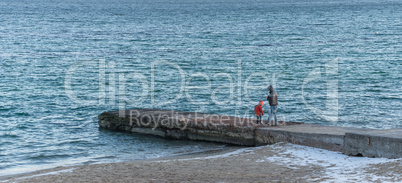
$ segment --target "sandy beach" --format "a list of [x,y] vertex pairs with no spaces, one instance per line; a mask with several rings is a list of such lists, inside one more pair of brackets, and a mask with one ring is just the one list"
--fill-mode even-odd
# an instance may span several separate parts
[[278,144],[259,147],[240,148],[234,150],[176,157],[128,162],[86,165],[66,167],[60,167],[2,178],[1,182],[402,182],[402,159],[396,159],[355,157],[346,156],[340,153],[314,148],[290,144],[280,143]]

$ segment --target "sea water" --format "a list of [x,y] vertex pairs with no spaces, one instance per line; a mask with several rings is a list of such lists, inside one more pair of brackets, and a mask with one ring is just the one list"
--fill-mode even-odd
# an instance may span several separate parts
[[[314,124],[386,129],[402,127],[401,55],[402,3],[398,0],[328,1],[302,0],[294,1],[254,0],[250,1],[234,0],[117,0],[113,1],[95,0],[82,1],[78,0],[50,1],[0,0],[0,175],[16,173],[61,165],[85,164],[155,158],[225,148],[226,145],[202,142],[174,141],[136,134],[116,132],[98,128],[97,117],[103,111],[138,108],[152,108],[224,114],[245,117],[252,117],[254,106],[261,100],[266,101],[267,85],[274,85],[279,99],[278,120],[302,122]],[[264,104],[264,111],[268,113],[268,107]]]

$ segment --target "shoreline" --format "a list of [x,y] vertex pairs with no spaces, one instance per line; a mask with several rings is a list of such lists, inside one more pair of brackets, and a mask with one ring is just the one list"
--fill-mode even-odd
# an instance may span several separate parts
[[208,152],[204,154],[196,154],[134,161],[72,166],[60,167],[28,173],[0,180],[0,182],[246,182],[278,182],[282,181],[289,182],[321,182],[325,181],[336,182],[353,181],[357,182],[366,181],[388,181],[395,182],[402,181],[401,175],[402,171],[402,159],[370,158],[362,157],[350,157],[337,152],[286,143],[278,143],[273,145],[254,147],[242,147]]
[[198,158],[217,155],[225,153],[229,153],[237,150],[243,148],[247,148],[244,146],[235,146],[229,145],[224,148],[220,149],[215,149],[197,152],[193,152],[186,154],[175,155],[155,158],[124,161],[106,162],[101,162],[90,164],[63,165],[48,168],[40,169],[24,172],[14,174],[2,175],[0,177],[0,182],[6,182],[11,179],[17,179],[31,177],[35,177],[45,175],[57,174],[59,172],[63,172],[67,170],[71,170],[83,166],[90,165],[111,164],[133,162],[159,161],[173,160],[178,159],[184,159],[197,157]]

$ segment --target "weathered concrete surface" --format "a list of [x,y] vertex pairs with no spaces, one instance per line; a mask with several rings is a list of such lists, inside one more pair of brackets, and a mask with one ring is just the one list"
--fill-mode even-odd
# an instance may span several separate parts
[[117,130],[135,132],[160,136],[166,138],[180,139],[199,140],[227,143],[239,145],[254,146],[255,144],[254,139],[256,126],[262,126],[260,125],[256,125],[254,119],[240,118],[231,116],[211,114],[162,110],[142,109],[136,109],[133,110],[105,112],[98,116],[100,128],[101,127]]
[[381,130],[313,125],[291,122],[286,122],[280,121],[278,126],[275,126],[256,124],[254,119],[236,117],[223,115],[176,111],[148,109],[134,109],[132,110],[105,112],[98,116],[100,127],[108,128],[114,130],[127,131],[158,136],[166,138],[209,141],[251,146],[277,143],[278,142],[286,142],[337,151],[350,155],[360,155],[372,157],[402,158],[402,129]]
[[345,133],[352,133],[356,131],[375,131],[375,130],[355,128],[347,128],[343,127],[327,126],[318,125],[304,124],[305,125],[289,126],[284,126],[272,127],[268,128],[264,127],[258,128],[256,131],[256,144],[270,144],[278,142],[286,142],[314,147],[330,150],[337,151],[342,151],[343,149],[344,139]]
[[[257,129],[256,134],[256,145],[262,144],[260,145],[267,144],[271,144],[279,142],[287,142],[302,145],[320,148],[335,151],[342,151],[343,145],[343,140],[344,136],[343,135],[328,133],[319,133],[298,131],[294,131],[294,129],[278,128],[271,128],[270,129],[264,128]],[[310,125],[305,125],[310,127]]]
[[398,129],[391,129],[389,130],[383,130],[376,132],[364,132],[346,133],[344,143],[343,153],[349,155],[361,155],[367,157],[377,157],[398,158],[402,158],[402,130]]

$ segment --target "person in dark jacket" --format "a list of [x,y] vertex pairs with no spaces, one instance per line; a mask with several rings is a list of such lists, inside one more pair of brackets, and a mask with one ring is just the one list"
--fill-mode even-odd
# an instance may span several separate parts
[[276,113],[278,104],[277,99],[277,94],[274,89],[272,85],[271,84],[268,88],[270,94],[268,95],[267,99],[269,102],[270,107],[269,116],[267,121],[267,125],[268,123],[269,125],[273,116],[275,121],[275,126],[277,126],[277,118]]
[[261,100],[258,105],[256,105],[254,110],[255,114],[255,115],[257,118],[257,124],[260,123],[262,123],[262,115],[264,115],[264,113],[262,107],[264,104],[265,103]]

